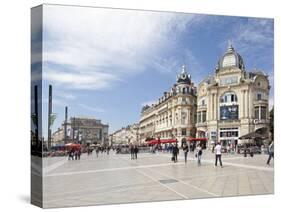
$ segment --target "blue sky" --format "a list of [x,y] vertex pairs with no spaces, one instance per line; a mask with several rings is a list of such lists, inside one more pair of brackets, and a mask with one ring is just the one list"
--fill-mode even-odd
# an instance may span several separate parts
[[[176,76],[180,71],[182,65],[186,64],[188,71],[196,85],[207,76],[214,74],[214,69],[219,59],[226,51],[228,40],[231,40],[236,50],[244,59],[246,70],[250,71],[256,68],[268,74],[272,88],[270,92],[270,104],[273,105],[273,33],[273,19],[268,19],[191,14],[109,9],[44,5],[43,27],[43,75],[44,79],[43,104],[43,115],[47,115],[47,86],[52,83],[54,99],[53,112],[58,115],[53,127],[53,131],[60,126],[64,118],[64,107],[69,106],[69,116],[88,116],[97,118],[110,125],[110,132],[139,120],[142,105],[156,100],[176,82]],[[46,135],[46,123],[43,131]]]

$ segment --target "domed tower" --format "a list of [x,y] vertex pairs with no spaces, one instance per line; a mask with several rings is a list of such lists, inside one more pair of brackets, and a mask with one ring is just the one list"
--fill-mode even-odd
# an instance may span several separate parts
[[177,83],[175,85],[175,89],[177,94],[180,93],[194,95],[196,94],[196,89],[193,82],[191,80],[191,75],[187,73],[185,64],[184,66],[183,64],[182,68],[181,73],[177,75]]
[[231,43],[229,43],[228,48],[226,52],[220,59],[218,62],[216,69],[217,72],[221,70],[223,70],[231,68],[235,68],[235,67],[240,69],[243,71],[245,71],[245,68],[243,59],[240,54],[237,53]]
[[182,69],[181,73],[177,75],[177,83],[183,84],[187,84],[190,85],[191,83],[191,78],[190,74],[187,74],[186,67],[184,64],[182,67]]

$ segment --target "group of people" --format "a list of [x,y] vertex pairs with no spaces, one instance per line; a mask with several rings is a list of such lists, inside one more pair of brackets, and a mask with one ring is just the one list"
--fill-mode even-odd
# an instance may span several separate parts
[[[183,144],[182,148],[183,150],[185,163],[187,163],[187,159],[188,153],[191,149],[191,151],[196,151],[195,154],[196,159],[197,157],[197,163],[199,167],[201,164],[201,158],[203,153],[201,144],[198,144],[195,149],[194,145],[192,144],[190,148],[187,144]],[[174,144],[172,148],[172,160],[175,164],[178,160],[178,157],[177,157],[179,153],[179,149],[177,144]]]
[[[221,147],[222,149],[220,142],[218,142],[214,148],[215,158],[215,165],[216,167],[219,160],[219,162],[221,167],[223,167],[222,163],[221,154],[222,154]],[[197,158],[197,162],[198,166],[201,166],[201,160],[203,153],[202,145],[200,144],[201,143],[197,144],[195,149],[191,149],[194,151],[195,151],[195,157]],[[174,144],[172,148],[172,157],[171,159],[175,164],[178,160],[179,148],[177,144]],[[190,148],[187,144],[183,144],[182,148],[184,155],[184,160],[186,164],[187,162],[187,157],[191,147]]]
[[68,152],[68,160],[80,160],[81,153],[81,149],[77,149],[73,148]]
[[137,159],[138,152],[139,150],[137,145],[132,145],[130,146],[131,160]]
[[98,159],[99,152],[104,153],[106,153],[108,156],[111,148],[109,146],[107,147],[101,147],[97,146],[96,148],[95,146],[96,156]]

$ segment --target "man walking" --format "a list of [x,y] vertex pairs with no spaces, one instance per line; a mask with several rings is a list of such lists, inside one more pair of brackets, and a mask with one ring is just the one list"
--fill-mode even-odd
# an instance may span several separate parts
[[219,141],[216,145],[214,151],[215,149],[215,166],[217,166],[217,161],[219,160],[221,168],[224,166],[222,166],[221,155],[221,146]]
[[271,158],[274,158],[274,142],[272,141],[268,148],[268,152],[269,156],[267,161],[267,165],[270,165]]
[[177,144],[173,147],[172,151],[174,160],[174,162],[177,162],[177,156],[179,152],[179,148],[178,148]]
[[136,145],[135,144],[134,151],[135,159],[137,159],[138,150],[138,146]]
[[188,145],[186,144],[184,144],[183,147],[184,156],[185,160],[185,164],[187,161],[187,157],[189,150]]
[[135,155],[134,149],[134,146],[132,145],[130,146],[131,160],[133,160]]

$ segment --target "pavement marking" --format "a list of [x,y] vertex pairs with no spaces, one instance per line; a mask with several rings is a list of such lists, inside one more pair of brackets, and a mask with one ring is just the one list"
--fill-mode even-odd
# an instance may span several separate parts
[[[66,163],[68,161],[66,160],[64,161],[60,161],[55,164],[51,165],[44,173],[44,177],[64,176],[70,175],[87,174],[94,173],[107,172],[125,170],[129,170],[137,168],[148,168],[159,167],[172,166],[176,166],[186,164],[183,162],[171,163],[166,163],[147,165],[133,165],[125,167],[115,168],[100,169],[92,170],[81,171],[67,172],[48,174],[46,174],[50,171]],[[249,165],[239,164],[227,162],[224,162],[224,165],[228,165],[237,167],[242,168],[254,169],[256,170],[269,171],[273,172],[274,170],[273,168],[269,167],[264,167]],[[202,162],[205,162],[213,164],[214,162],[213,160],[203,159]],[[196,159],[188,158],[188,160],[192,160],[194,161],[198,159]],[[169,157],[169,155],[163,155],[161,156],[168,157]],[[183,159],[183,157],[180,158]]]
[[138,168],[148,168],[159,167],[170,166],[174,166],[183,165],[184,163],[185,162],[181,162],[177,163],[164,163],[160,164],[144,165],[139,165],[131,166],[116,168],[99,169],[93,170],[80,171],[70,172],[66,172],[50,174],[45,175],[44,177],[64,176],[71,175],[85,174],[94,173],[107,172],[123,170],[130,170]]
[[[132,188],[130,187],[122,188],[115,190],[108,190],[100,192],[94,193],[95,196],[100,195],[102,195],[106,193],[112,193],[121,192],[125,192],[131,189],[137,189],[149,187],[155,187],[159,185],[148,185],[150,184],[146,185],[136,186]],[[68,198],[65,197],[61,198],[54,197],[56,198],[54,199],[44,200],[44,204],[45,203],[60,202]],[[67,194],[67,193],[71,195],[72,194],[78,193],[76,191],[74,191],[71,193],[69,192],[61,194],[62,195]],[[84,194],[80,195],[78,194],[78,195],[76,194],[76,199],[80,199],[81,196],[84,196]],[[72,197],[69,199],[73,200],[73,196],[69,196]],[[113,187],[108,187],[111,188]],[[90,190],[85,190],[88,191]],[[98,202],[97,204],[99,204]],[[110,201],[109,202],[110,204]]]
[[[239,164],[235,163],[227,162],[223,162],[223,165],[228,165],[242,168],[246,168],[258,170],[265,171],[269,171],[273,172],[274,170],[274,168],[269,167],[265,167],[250,165]],[[205,162],[214,164],[214,160],[206,159],[201,159],[202,162]],[[198,161],[197,160],[197,158],[188,158],[188,160]],[[185,158],[182,156],[178,156],[178,158],[183,159]],[[166,157],[171,157],[168,155],[160,155]]]
[[63,165],[67,162],[68,162],[68,159],[66,158],[63,159],[55,163],[53,163],[53,164],[43,168],[43,175],[44,175],[53,170]]
[[204,189],[202,189],[187,182],[181,180],[175,177],[165,174],[161,173],[158,171],[153,170],[149,169],[150,171],[158,173],[158,174],[168,178],[172,178],[183,184],[198,190],[204,193],[206,193],[212,196],[214,196],[218,197],[219,195],[216,194],[208,191]]
[[134,169],[141,174],[147,177],[148,178],[149,178],[153,181],[162,186],[175,193],[185,199],[189,199],[190,198],[186,196],[171,188],[165,184],[160,183],[157,179],[152,177],[152,176],[147,175],[147,174],[140,170],[139,169],[139,168]]

